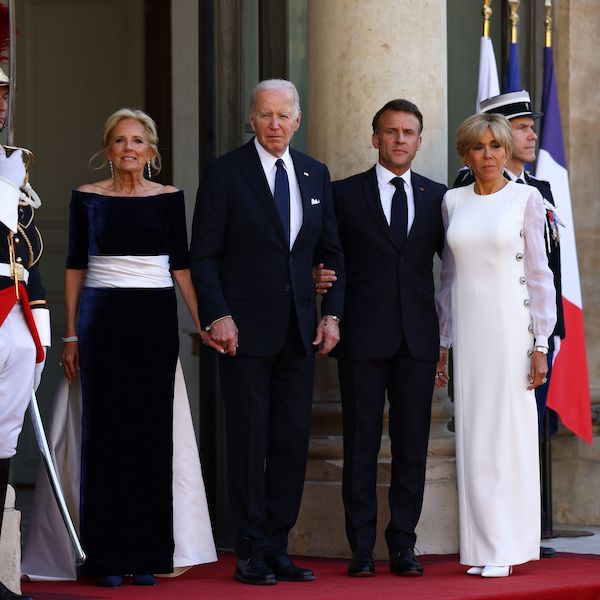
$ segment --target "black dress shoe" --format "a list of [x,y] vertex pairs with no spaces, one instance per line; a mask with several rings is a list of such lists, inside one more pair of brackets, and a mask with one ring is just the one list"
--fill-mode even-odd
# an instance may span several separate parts
[[34,600],[29,596],[19,595],[14,593],[10,590],[3,584],[0,581],[0,600]]
[[401,576],[423,576],[423,568],[416,558],[412,548],[401,548],[400,550],[392,552],[389,559],[390,571]]
[[315,580],[314,572],[310,569],[297,567],[292,561],[288,554],[282,554],[277,556],[271,555],[265,555],[265,561],[274,574],[277,580],[295,582],[303,582]]
[[262,585],[272,585],[276,584],[275,576],[264,560],[262,556],[252,556],[246,559],[238,559],[236,562],[236,569],[233,576],[234,580],[247,584]]
[[368,550],[358,550],[353,552],[348,568],[348,575],[354,577],[371,577],[375,575],[375,561],[372,552]]
[[555,558],[557,554],[557,552],[555,548],[543,546],[540,546],[540,558]]

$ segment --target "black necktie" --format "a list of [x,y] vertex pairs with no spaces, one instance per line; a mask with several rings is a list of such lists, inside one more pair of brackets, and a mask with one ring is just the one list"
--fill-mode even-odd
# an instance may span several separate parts
[[400,177],[395,177],[389,182],[396,187],[392,200],[391,211],[390,226],[393,235],[398,245],[402,246],[406,240],[407,236],[408,218],[407,196],[404,187],[404,180]]
[[284,231],[289,245],[290,231],[290,192],[288,176],[282,159],[278,159],[276,162],[277,171],[275,177],[274,198],[278,213],[282,222]]
[[520,184],[524,184],[523,178],[522,180],[520,177],[516,179],[516,183]]

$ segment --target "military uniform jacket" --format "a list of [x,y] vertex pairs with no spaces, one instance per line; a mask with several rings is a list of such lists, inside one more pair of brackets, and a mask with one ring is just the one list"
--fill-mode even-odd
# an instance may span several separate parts
[[[43,250],[43,241],[40,233],[35,224],[35,209],[29,205],[19,202],[17,213],[16,227],[10,219],[0,219],[0,264],[3,268],[0,272],[0,294],[7,305],[12,301],[14,305],[14,298],[8,290],[15,290],[15,282],[8,272],[10,261],[10,247],[13,246],[15,263],[22,265],[28,272],[28,280],[20,282],[26,289],[29,303],[31,307],[42,345],[50,347],[50,324],[48,311],[35,309],[46,309],[46,293],[44,289],[38,264]],[[5,181],[0,181],[0,202],[5,203],[18,202],[18,192]],[[1,315],[6,316],[5,311],[0,311]],[[2,215],[6,215],[7,211],[2,210]],[[4,319],[0,318],[0,325]]]

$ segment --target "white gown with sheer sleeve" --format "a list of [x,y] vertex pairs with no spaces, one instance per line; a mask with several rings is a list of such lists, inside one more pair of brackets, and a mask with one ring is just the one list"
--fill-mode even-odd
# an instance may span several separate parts
[[535,343],[544,345],[555,323],[555,303],[552,279],[544,249],[542,198],[534,188],[510,182],[499,192],[483,196],[475,194],[473,185],[448,191],[443,202],[443,214],[447,230],[441,290],[438,299],[442,345],[453,344],[457,474],[459,498],[460,544],[460,562],[467,565],[515,565],[539,558],[540,536],[540,495],[537,412],[534,391],[527,391],[530,360],[528,353]]

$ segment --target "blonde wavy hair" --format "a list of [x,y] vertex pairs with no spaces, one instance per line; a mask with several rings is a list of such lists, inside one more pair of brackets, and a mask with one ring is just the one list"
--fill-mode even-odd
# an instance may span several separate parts
[[[104,124],[102,148],[91,157],[89,163],[90,167],[98,170],[104,168],[107,163],[106,155],[110,146],[111,140],[111,134],[115,127],[123,120],[128,119],[132,119],[138,122],[143,126],[146,136],[148,144],[154,154],[153,158],[149,161],[155,174],[159,173],[162,167],[162,161],[160,153],[158,149],[158,137],[156,123],[148,114],[141,110],[128,108],[121,108],[109,116]],[[93,163],[101,157],[102,161],[98,166],[93,166]]]

